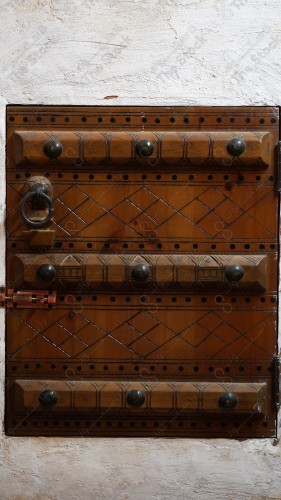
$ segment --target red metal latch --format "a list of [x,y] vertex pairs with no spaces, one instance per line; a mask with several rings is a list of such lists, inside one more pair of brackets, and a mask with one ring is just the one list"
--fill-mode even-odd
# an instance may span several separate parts
[[8,289],[6,294],[0,291],[0,301],[2,305],[7,304],[8,308],[14,307],[23,308],[48,308],[54,306],[56,303],[56,291],[42,290],[20,290]]

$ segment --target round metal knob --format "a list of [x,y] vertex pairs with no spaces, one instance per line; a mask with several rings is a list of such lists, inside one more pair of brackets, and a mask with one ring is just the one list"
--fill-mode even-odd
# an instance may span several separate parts
[[228,281],[233,282],[239,282],[244,276],[244,270],[242,266],[238,265],[232,265],[228,267],[227,267],[225,271],[225,276]]
[[144,281],[148,279],[149,275],[149,267],[144,264],[139,264],[135,266],[132,271],[132,278],[137,281]]
[[241,138],[232,138],[227,144],[227,150],[230,155],[235,156],[240,156],[245,151],[246,147],[245,141]]
[[44,281],[48,282],[54,279],[56,275],[56,270],[54,266],[50,264],[42,264],[37,270],[37,274],[38,278]]
[[59,141],[55,140],[49,140],[44,146],[44,153],[50,158],[56,158],[61,155],[62,151],[63,150],[62,145]]
[[139,407],[143,405],[145,401],[145,394],[140,390],[131,390],[128,394],[127,396],[127,400],[128,404],[135,407]]
[[230,410],[234,409],[237,405],[238,401],[238,399],[235,393],[231,392],[224,392],[220,397],[218,401],[219,406],[224,409],[228,409]]
[[[48,190],[47,186],[41,183],[37,183],[32,186],[28,192],[21,201],[19,205],[20,214],[23,220],[28,224],[33,227],[37,228],[41,227],[46,224],[50,221],[53,215],[54,211],[54,206],[51,199],[47,194]],[[42,210],[43,208],[42,204],[47,204],[48,208],[48,213],[45,219],[39,221],[35,221],[28,218],[25,212],[25,209],[27,202],[31,202],[32,208],[34,210]]]
[[58,399],[57,393],[54,390],[48,389],[42,392],[39,397],[39,403],[46,409],[50,409],[57,403]]
[[154,151],[154,146],[152,142],[148,140],[142,140],[136,143],[136,152],[139,156],[144,158],[148,157],[152,155]]

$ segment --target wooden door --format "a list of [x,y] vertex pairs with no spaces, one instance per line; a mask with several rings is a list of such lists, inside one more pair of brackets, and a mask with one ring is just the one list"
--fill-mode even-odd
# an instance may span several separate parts
[[278,196],[276,190],[279,109],[271,107],[106,107],[7,106],[7,288],[1,296],[6,310],[7,372],[6,407],[6,430],[9,435],[252,437],[274,436],[276,432],[276,377],[278,245]]

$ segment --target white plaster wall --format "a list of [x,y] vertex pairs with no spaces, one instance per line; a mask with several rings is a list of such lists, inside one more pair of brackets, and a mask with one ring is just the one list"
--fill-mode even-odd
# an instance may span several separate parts
[[[277,105],[281,105],[281,77],[280,66],[281,30],[280,26],[281,0],[25,0],[0,0],[0,30],[1,46],[0,69],[0,195],[1,224],[0,231],[2,256],[0,270],[1,284],[4,284],[4,213],[5,107],[6,103],[61,104],[113,104]],[[176,499],[281,499],[281,447],[276,440],[246,440],[242,441],[174,439],[108,439],[8,438],[0,434],[0,500],[107,499],[165,500]],[[4,316],[1,310],[1,410],[3,415],[4,363]]]

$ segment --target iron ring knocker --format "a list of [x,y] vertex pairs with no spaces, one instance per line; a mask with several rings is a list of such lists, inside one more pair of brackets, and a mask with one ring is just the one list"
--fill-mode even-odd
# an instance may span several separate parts
[[[32,186],[28,192],[21,201],[19,205],[20,214],[23,220],[29,225],[35,228],[41,227],[48,223],[52,218],[54,211],[54,206],[51,198],[47,195],[48,189],[46,185],[38,183]],[[31,199],[37,197],[37,199],[43,198],[47,204],[48,208],[48,215],[42,220],[38,221],[34,221],[28,218],[25,212],[25,207],[27,202]]]

